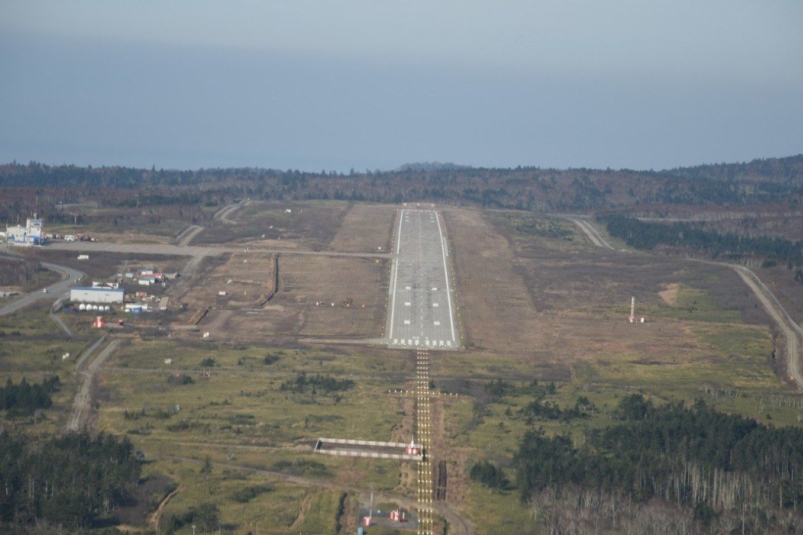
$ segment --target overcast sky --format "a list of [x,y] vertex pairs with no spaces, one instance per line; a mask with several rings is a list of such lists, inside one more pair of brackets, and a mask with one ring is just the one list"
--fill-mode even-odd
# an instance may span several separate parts
[[458,1],[418,0],[159,0],[0,0],[0,161],[180,168],[247,166],[308,170],[391,169],[408,162],[437,161],[479,166],[599,167],[646,169],[792,155],[803,152],[803,3],[799,0],[462,0]]

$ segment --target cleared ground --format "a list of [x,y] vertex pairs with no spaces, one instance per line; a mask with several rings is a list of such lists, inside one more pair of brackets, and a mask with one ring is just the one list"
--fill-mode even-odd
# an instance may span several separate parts
[[276,255],[264,254],[232,253],[214,263],[212,267],[203,271],[202,276],[196,278],[194,287],[184,295],[182,301],[192,307],[243,308],[262,305],[275,292],[276,262]]
[[296,201],[278,202],[251,201],[224,212],[225,219],[221,218],[214,219],[211,225],[193,240],[193,245],[238,244],[251,247],[314,250],[326,249],[340,227],[342,221],[348,211],[348,204],[334,201]]
[[[658,260],[652,256],[606,250],[584,244],[584,237],[572,233],[572,223],[553,222],[559,230],[564,223],[571,239],[546,239],[530,232],[522,232],[522,221],[505,219],[497,214],[486,217],[479,212],[449,211],[446,219],[453,237],[459,285],[458,294],[462,321],[468,337],[467,346],[481,353],[502,354],[525,362],[551,377],[578,377],[584,362],[595,363],[594,369],[610,356],[647,355],[646,361],[681,364],[706,358],[706,352],[692,333],[709,327],[711,323],[738,323],[745,321],[757,324],[757,328],[766,328],[766,317],[755,306],[751,293],[731,269],[698,265],[669,258]],[[631,296],[636,296],[636,316],[647,318],[645,325],[628,325],[627,320]],[[674,305],[669,305],[660,295],[670,287],[674,288]],[[498,371],[490,360],[484,367],[490,371]]]
[[517,262],[507,240],[488,223],[479,211],[449,209],[443,211],[447,232],[452,242],[452,260],[456,273],[456,290],[460,322],[467,336],[463,344],[470,348],[488,348],[496,350],[526,353],[543,338],[543,329],[537,327],[537,311],[528,296],[527,287],[517,268]]
[[343,218],[341,224],[329,245],[329,249],[334,251],[351,252],[388,252],[391,248],[390,238],[393,231],[393,224],[397,210],[396,206],[388,205],[352,204]]

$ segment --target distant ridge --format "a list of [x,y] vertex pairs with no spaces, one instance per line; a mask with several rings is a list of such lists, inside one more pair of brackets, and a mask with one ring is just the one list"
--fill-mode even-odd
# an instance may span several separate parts
[[469,166],[461,165],[448,162],[444,163],[438,162],[417,162],[415,163],[408,163],[401,166],[394,170],[394,172],[405,172],[409,171],[418,172],[426,172],[450,170],[463,170],[472,168]]
[[[667,217],[682,205],[698,207],[706,205],[720,212],[724,207],[774,205],[772,209],[797,216],[803,209],[803,154],[788,157],[760,159],[745,163],[713,164],[659,171],[606,170],[581,168],[564,170],[523,167],[512,169],[468,167],[450,163],[409,163],[395,170],[348,174],[324,172],[316,173],[246,168],[208,169],[188,171],[104,167],[50,166],[33,162],[23,165],[16,163],[0,165],[0,221],[16,221],[18,215],[36,212],[51,221],[77,220],[62,208],[71,203],[99,202],[124,209],[159,205],[161,211],[221,206],[245,198],[268,200],[339,200],[381,203],[429,202],[545,212],[600,213],[612,211],[637,214],[642,217]],[[201,211],[193,209],[198,218],[204,217]]]

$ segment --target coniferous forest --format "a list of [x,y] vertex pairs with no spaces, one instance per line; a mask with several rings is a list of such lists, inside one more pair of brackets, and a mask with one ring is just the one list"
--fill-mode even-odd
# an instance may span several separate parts
[[649,250],[662,245],[692,249],[715,258],[725,256],[733,259],[750,258],[768,259],[800,266],[803,262],[803,242],[789,240],[781,237],[763,236],[745,236],[732,233],[720,233],[704,229],[691,223],[675,222],[667,224],[642,221],[638,219],[621,215],[614,215],[604,218],[606,228],[611,236],[622,239],[631,247]]
[[[543,509],[545,496],[570,495],[581,489],[583,495],[595,495],[598,502],[621,502],[629,507],[654,506],[656,499],[675,508],[672,522],[690,522],[705,534],[714,522],[739,524],[748,533],[762,533],[771,525],[778,529],[783,512],[798,512],[803,505],[803,428],[771,428],[752,420],[715,411],[699,401],[693,405],[669,404],[657,407],[637,394],[622,399],[614,416],[618,423],[599,431],[588,430],[584,445],[576,446],[569,435],[547,436],[539,430],[532,429],[522,439],[514,462],[518,490],[523,501]],[[479,465],[475,475],[482,481],[500,481],[502,477],[486,466]]]
[[58,389],[61,384],[57,375],[40,383],[29,384],[25,378],[16,384],[9,378],[4,387],[0,387],[0,410],[5,410],[17,414],[31,414],[37,409],[46,409],[52,407],[52,400],[50,394]]
[[101,434],[93,438],[87,433],[77,433],[43,439],[5,431],[0,433],[0,531],[25,533],[28,527],[43,533],[58,533],[61,528],[68,532],[91,525],[125,503],[139,479],[141,465],[134,455],[132,444],[128,439]]

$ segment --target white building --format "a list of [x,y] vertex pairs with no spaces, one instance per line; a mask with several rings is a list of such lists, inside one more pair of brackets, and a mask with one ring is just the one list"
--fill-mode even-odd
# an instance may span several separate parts
[[6,234],[7,240],[14,245],[41,245],[45,240],[43,220],[34,218],[32,219],[27,219],[25,227],[19,226],[7,227]]
[[70,300],[74,303],[123,303],[124,299],[124,289],[117,289],[98,287],[75,287],[71,289]]

